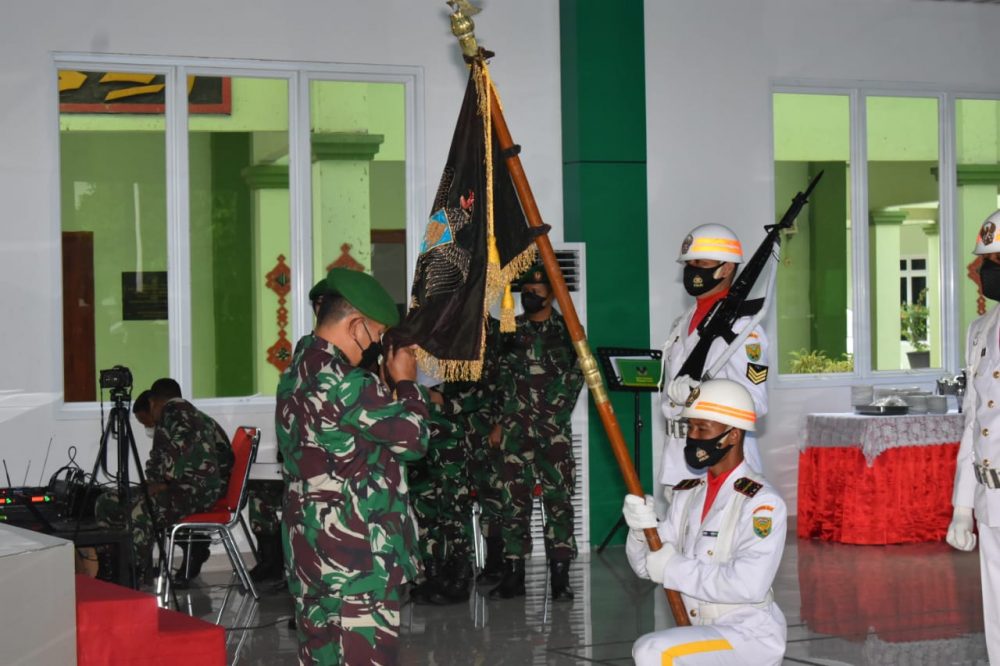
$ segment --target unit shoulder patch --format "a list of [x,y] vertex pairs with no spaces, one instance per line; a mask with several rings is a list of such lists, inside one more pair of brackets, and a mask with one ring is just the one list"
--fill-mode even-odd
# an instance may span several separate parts
[[752,520],[753,522],[753,530],[756,535],[761,538],[767,537],[772,532],[772,518],[769,516],[753,516]]
[[750,382],[756,385],[762,384],[767,379],[768,371],[768,366],[754,363],[748,361],[746,376]]
[[702,480],[697,478],[693,479],[686,479],[679,482],[673,486],[674,491],[682,490],[686,490],[696,488],[702,484]]
[[763,488],[764,485],[747,477],[742,477],[734,483],[734,489],[738,492],[752,498]]
[[762,349],[760,343],[749,343],[745,345],[745,350],[749,361],[754,362],[760,361],[762,356]]

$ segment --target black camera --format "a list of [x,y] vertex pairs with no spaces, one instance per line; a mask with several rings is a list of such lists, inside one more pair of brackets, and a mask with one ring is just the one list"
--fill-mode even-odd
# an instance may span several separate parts
[[100,371],[99,382],[100,388],[105,389],[118,389],[131,390],[133,379],[131,371],[126,367],[121,365],[117,365],[112,368]]

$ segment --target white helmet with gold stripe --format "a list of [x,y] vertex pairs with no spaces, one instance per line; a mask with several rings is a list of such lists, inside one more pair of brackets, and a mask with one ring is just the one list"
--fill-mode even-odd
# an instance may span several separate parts
[[991,214],[983,223],[977,236],[974,254],[979,255],[990,254],[1000,252],[1000,209]]
[[684,408],[681,413],[682,418],[704,419],[721,423],[746,431],[754,431],[756,418],[755,408],[751,395],[742,385],[734,381],[723,379],[713,379],[704,382],[692,390]]
[[736,234],[726,226],[719,224],[706,224],[697,227],[685,238],[682,244],[678,262],[682,263],[690,260],[705,259],[737,263],[743,263],[742,246]]

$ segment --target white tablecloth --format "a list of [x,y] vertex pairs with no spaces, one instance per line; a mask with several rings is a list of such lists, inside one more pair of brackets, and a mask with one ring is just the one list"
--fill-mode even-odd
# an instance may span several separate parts
[[848,413],[816,413],[807,415],[807,425],[805,437],[800,442],[800,448],[859,446],[869,466],[873,464],[876,457],[886,450],[893,448],[959,442],[964,427],[965,415],[956,413],[891,416],[867,416]]

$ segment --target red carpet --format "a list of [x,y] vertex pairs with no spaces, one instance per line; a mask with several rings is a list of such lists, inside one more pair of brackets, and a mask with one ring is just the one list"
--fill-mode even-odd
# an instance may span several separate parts
[[158,608],[152,595],[82,576],[76,576],[77,639],[78,664],[82,666],[101,665],[177,664],[182,663],[186,666],[224,666],[226,662],[225,635],[223,628],[176,612]]

